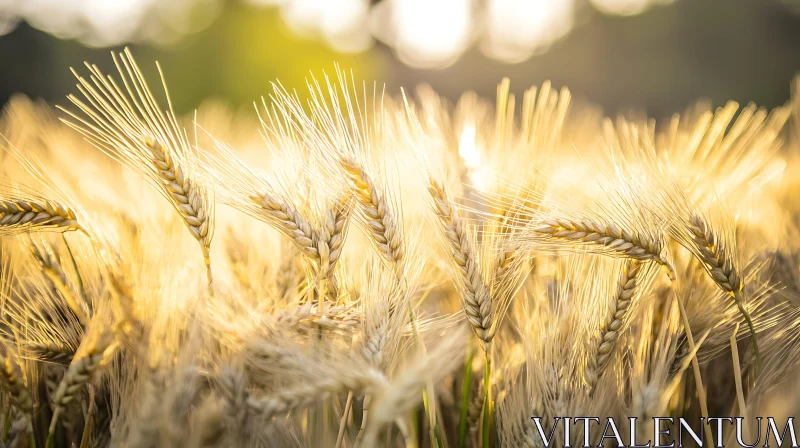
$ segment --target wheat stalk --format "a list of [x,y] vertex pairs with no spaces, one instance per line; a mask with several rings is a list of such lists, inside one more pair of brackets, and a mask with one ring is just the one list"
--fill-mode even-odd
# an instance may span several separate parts
[[644,261],[654,261],[666,268],[671,279],[675,278],[673,266],[662,256],[663,248],[661,242],[638,232],[625,229],[612,223],[604,222],[598,219],[574,220],[563,218],[549,219],[537,224],[533,231],[546,238],[578,244],[600,246],[602,250],[616,256]]
[[161,405],[165,408],[164,418],[160,423],[161,427],[160,436],[162,446],[176,446],[185,440],[191,411],[197,404],[208,384],[205,377],[195,365],[181,366],[174,378],[173,383],[169,389]]
[[8,392],[13,403],[22,413],[30,418],[33,412],[34,404],[32,396],[23,383],[23,374],[19,366],[10,353],[6,353],[4,356],[0,356],[0,382]]
[[144,386],[143,397],[139,406],[137,414],[137,424],[135,428],[131,433],[126,441],[127,446],[134,448],[149,448],[154,446],[158,446],[159,430],[162,418],[164,418],[162,405],[163,400],[163,396],[166,386],[164,377],[160,372],[156,372],[147,380]]
[[608,313],[601,325],[598,333],[592,341],[593,346],[588,359],[585,373],[590,395],[594,393],[597,383],[605,370],[617,345],[620,334],[630,317],[633,301],[637,286],[637,277],[644,266],[640,261],[626,261],[617,284],[617,289],[612,300]]
[[[427,388],[429,384],[434,383],[443,378],[460,365],[460,355],[464,349],[465,333],[459,329],[447,335],[440,344],[414,362],[395,377],[390,384],[384,386],[381,394],[375,394],[376,402],[371,404],[371,417],[366,431],[363,435],[363,445],[369,447],[375,446],[378,435],[383,426],[393,421],[412,408],[419,395],[416,391]],[[432,443],[437,442],[437,438],[431,438]]]
[[381,256],[397,270],[403,261],[404,253],[402,227],[394,213],[391,203],[386,200],[385,196],[378,188],[369,175],[358,162],[349,157],[341,157],[340,163],[350,179],[352,187],[366,221],[366,226]]
[[311,224],[293,207],[289,204],[266,193],[249,198],[253,201],[260,207],[269,223],[274,224],[277,229],[289,237],[302,253],[314,260],[319,260],[319,254],[314,241],[316,237]]
[[456,212],[443,186],[431,178],[428,189],[439,220],[441,229],[447,242],[451,260],[457,268],[459,276],[458,283],[464,312],[475,333],[484,343],[488,348],[494,333],[492,328],[494,315],[492,300],[489,289],[483,279],[479,262],[471,239],[463,222]]
[[82,296],[79,300],[77,295],[73,289],[65,271],[63,269],[55,252],[48,246],[41,247],[31,240],[29,247],[32,254],[38,263],[42,271],[48,279],[65,300],[80,322],[85,326],[89,322],[90,312],[86,300]]
[[[330,292],[334,299],[338,296],[338,285],[333,272],[341,255],[346,236],[346,232],[351,209],[349,201],[345,199],[339,199],[333,208],[328,210],[318,234],[317,251],[320,257],[319,271],[320,279],[325,281],[320,287],[330,288]],[[320,304],[324,306],[322,299],[328,295],[328,291],[320,290]]]
[[225,406],[217,399],[213,397],[206,397],[193,412],[192,418],[190,424],[191,438],[188,446],[200,448],[209,448],[221,446],[227,433],[225,425]]
[[192,149],[185,132],[178,126],[161,69],[157,64],[168,103],[168,111],[162,112],[131,52],[127,47],[118,57],[111,53],[124,88],[120,87],[112,77],[107,77],[95,66],[86,64],[91,74],[90,82],[73,72],[79,82],[78,87],[88,104],[71,94],[68,99],[84,113],[84,118],[62,108],[70,117],[65,122],[85,136],[88,141],[111,157],[143,175],[178,212],[192,235],[199,243],[203,256],[210,291],[213,293],[210,259],[210,245],[213,238],[214,224],[213,202],[205,185],[199,178],[187,172],[192,168]]
[[347,391],[362,392],[378,392],[386,385],[386,380],[383,374],[373,369],[367,369],[362,372],[357,370],[342,372],[335,376],[321,377],[312,382],[283,389],[269,396],[260,398],[250,397],[247,401],[248,407],[264,419],[269,419],[315,402],[323,397]]
[[333,287],[327,292],[335,297],[337,293],[337,286],[334,275],[334,270],[341,254],[345,239],[351,209],[350,202],[344,198],[340,198],[326,213],[321,228],[318,230],[291,205],[266,193],[250,196],[250,200],[257,204],[262,213],[255,215],[275,227],[282,233],[287,236],[301,252],[314,262],[320,280],[324,280]]
[[218,379],[220,393],[226,404],[229,415],[231,415],[236,425],[236,432],[237,439],[240,445],[245,444],[249,439],[253,431],[252,417],[247,402],[250,395],[247,389],[247,379],[246,374],[242,371],[228,367],[224,367],[221,372]]
[[213,236],[213,226],[209,211],[209,201],[206,191],[186,176],[183,170],[170,153],[169,149],[161,144],[158,140],[149,136],[144,136],[144,145],[152,152],[152,163],[160,177],[172,203],[192,235],[200,245],[207,269],[208,281],[212,282],[210,267],[210,247]]
[[7,437],[5,441],[5,446],[12,448],[20,448],[24,447],[25,435],[31,431],[31,418],[30,414],[20,413],[22,412],[16,412],[11,415],[13,418],[10,425]]
[[289,328],[297,330],[304,327],[319,328],[334,330],[352,330],[360,326],[361,316],[352,306],[335,306],[322,309],[310,302],[301,305],[278,311],[275,315],[278,328],[285,329]]
[[92,342],[80,356],[73,359],[57,388],[53,397],[54,410],[49,429],[48,440],[51,441],[55,431],[59,416],[66,406],[76,398],[83,387],[87,384],[106,358],[108,351],[112,348],[113,340],[112,332],[105,332]]
[[83,230],[78,221],[74,210],[56,201],[39,198],[18,198],[11,196],[4,198],[0,198],[0,234],[6,235],[24,232],[53,231],[64,232],[68,231]]
[[691,234],[692,239],[700,261],[708,272],[713,281],[725,292],[733,297],[741,293],[744,285],[732,258],[725,248],[719,244],[715,233],[705,220],[698,215],[692,215],[689,219],[687,228]]
[[761,359],[758,347],[756,332],[750,316],[745,307],[743,294],[744,284],[733,256],[723,242],[719,239],[709,223],[697,214],[693,214],[689,217],[687,228],[694,246],[691,251],[703,265],[706,271],[717,286],[732,299],[744,318],[751,332],[754,351],[756,358],[757,366],[761,366]]
[[485,356],[484,391],[485,391],[483,433],[484,445],[488,446],[491,437],[489,433],[493,416],[493,406],[491,380],[492,353],[491,342],[497,329],[494,321],[495,311],[490,289],[484,280],[477,255],[464,223],[456,212],[443,186],[431,178],[428,188],[443,233],[448,246],[452,263],[456,266],[459,277],[457,281],[463,310],[476,336],[482,340]]
[[39,343],[35,342],[28,343],[24,345],[25,350],[32,356],[37,359],[46,362],[68,366],[71,362],[74,356],[75,352],[74,348],[68,345],[53,341],[47,341]]

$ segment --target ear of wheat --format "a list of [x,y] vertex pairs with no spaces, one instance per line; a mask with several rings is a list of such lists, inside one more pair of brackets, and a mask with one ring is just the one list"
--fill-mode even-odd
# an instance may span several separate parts
[[404,253],[401,217],[395,215],[394,205],[378,189],[372,179],[358,162],[351,158],[344,157],[340,160],[340,164],[350,178],[355,195],[359,202],[361,211],[364,216],[367,228],[380,254],[393,266],[399,271],[403,260]]
[[0,234],[6,235],[24,232],[47,231],[56,231],[61,232],[78,230],[82,229],[73,210],[57,202],[41,198],[10,195],[0,199]]
[[66,273],[63,269],[54,251],[48,246],[41,247],[32,241],[30,245],[31,252],[45,275],[58,292],[59,292],[81,323],[85,325],[89,322],[90,313],[89,306],[84,297],[79,297],[74,290],[71,282],[68,278]]
[[19,366],[10,353],[6,353],[1,359],[2,363],[0,366],[0,383],[7,389],[14,404],[18,410],[29,418],[31,418],[33,413],[34,405],[33,399],[30,392],[27,390],[23,381],[23,373]]
[[754,352],[757,359],[757,364],[761,365],[761,356],[759,351],[755,328],[750,315],[745,307],[743,291],[744,286],[740,272],[735,260],[735,247],[728,247],[729,243],[735,240],[735,235],[730,235],[726,238],[718,236],[707,221],[697,214],[692,214],[687,224],[687,230],[691,236],[689,248],[702,263],[704,268],[715,284],[727,294],[733,300],[746,322],[751,332]]
[[87,103],[73,95],[69,96],[70,101],[82,112],[84,116],[62,109],[70,117],[64,121],[85,136],[87,140],[107,154],[145,177],[179,214],[192,235],[199,243],[207,269],[208,282],[212,282],[210,263],[210,247],[214,231],[214,211],[210,193],[206,185],[197,175],[192,147],[184,130],[179,127],[165,84],[168,107],[167,112],[162,112],[129,49],[118,56],[112,54],[122,82],[122,89],[112,77],[106,77],[97,66],[86,64],[91,74],[89,81],[83,78],[73,71],[79,82],[78,87]]
[[67,345],[55,342],[46,342],[44,343],[30,343],[25,346],[27,352],[36,359],[57,364],[68,366],[71,362],[74,356],[75,352],[74,348]]
[[[565,219],[550,219],[544,221],[532,231],[536,233],[545,237],[545,238],[598,247],[602,251],[619,257],[645,261],[653,260],[665,266],[670,266],[662,254],[663,247],[660,241],[621,228],[613,224],[591,219],[576,221]],[[668,267],[670,278],[674,277],[671,267]]]
[[456,267],[459,278],[456,280],[462,293],[462,303],[464,312],[476,335],[487,345],[491,342],[494,311],[489,289],[483,279],[481,269],[473,243],[463,221],[457,214],[444,188],[432,178],[429,185],[429,192],[433,201],[433,205],[446,241],[451,258]]
[[647,269],[648,265],[636,260],[628,260],[624,264],[612,298],[601,323],[598,334],[595,335],[592,341],[593,346],[590,352],[587,365],[586,374],[590,395],[594,393],[598,381],[610,362],[610,359],[618,345],[622,334],[629,326],[636,309],[636,301],[640,299],[647,289],[651,278],[652,270]]

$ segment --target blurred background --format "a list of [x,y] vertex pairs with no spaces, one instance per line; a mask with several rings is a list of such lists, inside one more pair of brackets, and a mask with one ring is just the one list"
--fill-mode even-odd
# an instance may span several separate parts
[[269,82],[278,79],[288,88],[303,89],[307,73],[333,68],[334,61],[354,72],[356,78],[384,83],[392,94],[426,83],[452,101],[469,89],[492,99],[501,77],[510,76],[512,93],[549,79],[557,86],[568,86],[577,97],[596,103],[612,114],[629,110],[644,111],[657,118],[680,111],[697,98],[708,98],[717,106],[729,99],[772,107],[788,100],[790,79],[800,70],[800,0],[0,0],[0,105],[17,92],[63,105],[65,95],[76,89],[69,68],[88,60],[106,70],[113,69],[108,51],[130,45],[146,73],[154,70],[153,59],[161,61],[177,113],[190,111],[206,99],[219,99],[233,106],[248,105],[270,91]]

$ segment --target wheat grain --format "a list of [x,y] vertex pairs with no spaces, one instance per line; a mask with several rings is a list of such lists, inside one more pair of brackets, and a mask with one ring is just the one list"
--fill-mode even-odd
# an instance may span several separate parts
[[459,275],[459,288],[462,292],[462,302],[464,311],[476,335],[487,345],[491,342],[492,336],[493,314],[494,310],[488,288],[484,281],[473,245],[464,223],[457,214],[444,188],[431,178],[428,189],[443,232],[447,242],[452,261],[456,265]]
[[366,220],[366,226],[379,252],[385,260],[396,267],[403,262],[404,251],[402,229],[399,217],[395,215],[391,202],[386,200],[385,195],[378,188],[369,175],[358,162],[351,158],[344,157],[340,159],[340,163],[351,180],[353,189],[361,207],[360,208]]
[[642,268],[642,263],[638,261],[627,261],[618,281],[617,288],[607,315],[601,325],[599,331],[592,342],[594,346],[590,353],[585,374],[591,396],[594,391],[599,380],[606,368],[616,347],[621,332],[630,318],[635,293],[637,286],[637,278]]
[[240,444],[246,443],[250,438],[253,432],[253,422],[247,402],[250,396],[247,387],[247,378],[245,372],[241,370],[229,367],[225,367],[220,374],[218,380],[220,393],[226,404],[228,414],[231,415],[235,424],[235,434]]
[[213,226],[208,203],[207,193],[187,176],[171,155],[168,149],[157,140],[149,136],[144,136],[144,145],[152,152],[152,164],[160,176],[173,204],[194,238],[200,243],[205,263],[210,266],[210,247],[213,236]]
[[727,249],[719,244],[715,234],[705,220],[698,215],[692,215],[689,219],[687,228],[691,234],[695,249],[699,259],[703,264],[713,281],[725,292],[736,297],[743,289],[743,283],[732,257],[727,253]]
[[376,392],[382,390],[386,383],[385,377],[380,373],[372,369],[368,369],[364,371],[340,372],[336,377],[322,377],[313,382],[284,389],[269,396],[260,398],[250,397],[247,401],[247,405],[262,418],[269,419],[288,412],[299,407],[305,406],[329,395],[348,391],[361,392]]
[[213,202],[205,184],[191,171],[193,167],[192,149],[184,130],[179,128],[166,87],[162,72],[161,77],[169,107],[166,113],[161,111],[141,71],[135,61],[130,50],[126,48],[120,56],[111,53],[124,87],[124,91],[111,77],[107,77],[95,66],[87,64],[91,74],[89,82],[72,70],[79,82],[78,87],[88,104],[71,94],[68,99],[83,112],[84,118],[62,108],[70,117],[64,121],[85,136],[87,140],[113,158],[145,176],[162,196],[177,210],[190,232],[200,245],[206,267],[207,278],[211,291],[212,279],[210,260],[210,247],[214,230],[214,215]]
[[53,396],[54,413],[50,423],[49,437],[53,436],[59,416],[66,406],[76,399],[82,388],[87,384],[106,358],[107,352],[112,348],[113,338],[112,333],[108,332],[98,336],[96,340],[90,343],[79,357],[75,357],[67,369]]
[[42,271],[51,283],[61,295],[75,314],[79,321],[84,325],[88,323],[90,314],[89,305],[83,297],[79,298],[73,289],[65,271],[64,271],[56,254],[47,244],[41,247],[32,241],[29,247],[32,254],[38,263]]
[[33,412],[34,404],[32,396],[23,383],[23,374],[19,366],[10,354],[6,353],[4,356],[0,357],[0,382],[9,393],[12,401],[17,408],[25,415],[31,418]]
[[301,252],[310,258],[315,260],[319,259],[319,253],[314,243],[315,237],[311,224],[296,211],[293,207],[281,200],[274,198],[264,192],[263,194],[250,198],[260,206],[269,222],[274,224],[278,229],[288,236]]
[[34,342],[25,344],[24,348],[30,355],[39,360],[46,362],[67,366],[70,364],[74,356],[75,352],[74,347],[54,341],[45,341],[47,342],[37,343]]
[[5,441],[7,447],[12,448],[23,448],[25,441],[25,435],[29,433],[31,429],[31,414],[17,413],[12,420],[7,437]]
[[56,201],[34,198],[21,198],[7,197],[0,199],[0,234],[6,235],[23,232],[52,231],[64,232],[69,231],[82,230],[75,213],[72,209]]
[[748,312],[745,307],[743,294],[744,284],[739,270],[736,265],[734,256],[725,242],[719,239],[709,223],[696,213],[689,217],[687,228],[690,234],[693,246],[690,250],[695,254],[711,278],[734,302],[747,323],[753,338],[753,346],[759,368],[761,363],[755,328]]
[[627,230],[611,223],[604,222],[598,219],[588,219],[579,221],[567,219],[549,219],[538,224],[532,231],[547,238],[567,241],[577,244],[600,246],[604,250],[616,256],[644,261],[652,260],[667,268],[670,278],[674,278],[674,270],[662,254],[663,248],[661,243],[657,240],[636,232]]

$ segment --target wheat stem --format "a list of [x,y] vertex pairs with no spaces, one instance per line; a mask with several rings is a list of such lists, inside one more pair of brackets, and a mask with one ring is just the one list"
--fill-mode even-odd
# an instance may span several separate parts
[[70,258],[71,263],[76,275],[78,283],[80,295],[83,300],[83,302],[88,304],[90,303],[87,296],[85,289],[83,280],[71,247],[69,244],[65,233],[62,233],[62,237],[68,253]]
[[491,352],[489,344],[486,344],[485,357],[485,363],[484,384],[485,394],[483,414],[482,433],[482,448],[490,448],[491,441],[495,438],[493,436],[494,410],[494,404],[492,398],[492,380],[491,375],[492,369]]
[[692,251],[703,265],[711,278],[734,302],[747,324],[751,334],[756,362],[756,372],[760,369],[761,359],[757,341],[756,331],[750,316],[744,305],[744,299],[742,295],[744,288],[742,278],[736,266],[732,255],[719,239],[709,223],[698,215],[694,214],[689,218],[687,227],[691,235],[691,239],[696,249]]
[[735,326],[730,338],[731,349],[735,383],[737,400],[741,414],[745,423],[745,437],[749,438],[750,430],[746,404],[744,396],[742,376],[738,350],[737,335],[739,328],[738,322]]
[[[692,365],[701,411],[701,416],[707,422],[709,415],[705,389],[703,385],[702,377],[699,364],[696,353],[696,347],[689,322],[688,315],[681,299],[677,295],[677,290],[673,281],[673,288],[679,308],[681,319],[685,330],[690,351],[692,354]],[[712,437],[710,432],[707,427],[704,431],[707,440],[708,446],[714,446]]]
[[458,431],[458,448],[465,448],[469,428],[468,423],[468,418],[470,403],[470,395],[472,388],[472,364],[475,353],[475,348],[473,344],[469,344],[464,366],[464,373],[462,381],[461,396],[461,404]]
[[354,395],[352,390],[348,392],[348,394],[344,410],[341,417],[340,422],[335,448],[341,448],[344,441],[347,423],[349,417],[351,412]]
[[365,395],[362,406],[362,419],[360,428],[355,441],[354,448],[358,448],[360,444],[363,440],[367,426],[369,410],[369,406],[371,401],[371,395]]
[[93,421],[95,404],[96,392],[95,387],[90,384],[88,385],[89,391],[89,401],[87,413],[83,430],[83,433],[79,447],[82,448],[88,448],[90,442],[91,436],[91,432],[93,425]]

